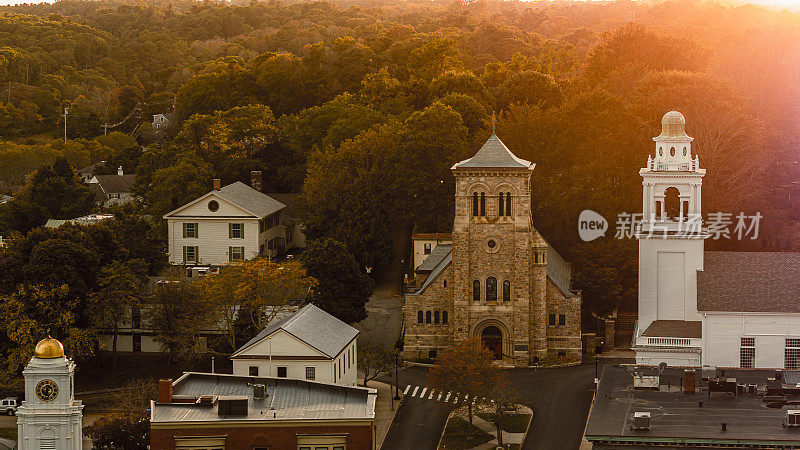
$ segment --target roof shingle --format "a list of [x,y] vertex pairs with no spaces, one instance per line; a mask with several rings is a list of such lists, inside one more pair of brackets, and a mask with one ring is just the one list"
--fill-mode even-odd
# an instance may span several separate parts
[[527,169],[533,169],[533,164],[529,161],[523,160],[514,155],[503,143],[496,135],[492,135],[481,148],[472,158],[459,162],[452,166],[452,169],[471,168],[504,168]]
[[704,253],[704,270],[698,272],[698,311],[745,312],[773,312],[800,313],[800,252],[740,252],[710,251]]

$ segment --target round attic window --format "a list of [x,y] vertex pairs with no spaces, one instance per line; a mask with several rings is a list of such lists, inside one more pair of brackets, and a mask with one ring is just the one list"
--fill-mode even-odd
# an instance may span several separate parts
[[489,253],[494,253],[498,252],[500,248],[500,244],[499,240],[496,239],[498,238],[490,238],[485,241],[485,245],[484,250]]
[[207,206],[210,211],[215,212],[219,209],[219,204],[216,200],[213,200],[209,201]]
[[496,246],[496,241],[495,241],[491,239],[487,242],[487,246],[491,249],[495,248]]

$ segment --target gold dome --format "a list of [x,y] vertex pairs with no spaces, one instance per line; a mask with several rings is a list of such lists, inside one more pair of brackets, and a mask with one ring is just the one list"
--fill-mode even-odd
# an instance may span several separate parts
[[56,339],[53,338],[49,337],[38,342],[34,351],[34,356],[43,359],[50,359],[64,356],[64,349],[62,343]]
[[685,123],[686,125],[685,117],[679,111],[669,111],[662,117],[662,131],[659,138],[678,138],[680,139],[688,137],[685,132]]

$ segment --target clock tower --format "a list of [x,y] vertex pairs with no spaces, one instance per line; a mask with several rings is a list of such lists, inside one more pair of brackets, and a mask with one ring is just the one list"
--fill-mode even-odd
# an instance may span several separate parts
[[44,450],[53,449],[78,450],[82,448],[82,411],[83,407],[79,401],[74,400],[74,377],[75,365],[73,361],[65,358],[63,346],[58,340],[48,337],[37,344],[33,356],[23,372],[25,383],[25,399],[17,411],[18,421],[18,449],[23,450]]

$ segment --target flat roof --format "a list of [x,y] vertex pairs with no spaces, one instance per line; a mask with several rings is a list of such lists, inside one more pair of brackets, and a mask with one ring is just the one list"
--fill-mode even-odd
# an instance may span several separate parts
[[[668,377],[674,389],[668,391],[634,390],[632,386],[633,378],[625,367],[606,365],[603,370],[585,433],[588,440],[614,443],[672,443],[689,444],[730,443],[734,441],[763,448],[788,442],[800,446],[800,429],[781,426],[788,410],[798,407],[768,408],[760,396],[740,395],[738,399],[730,394],[715,392],[709,397],[707,392],[687,394],[674,387],[679,385],[683,370],[668,368],[662,374],[662,385]],[[734,378],[740,383],[767,384],[767,377],[775,375],[775,371],[765,370],[741,370],[726,370],[725,377]],[[635,412],[649,412],[651,416],[650,430],[632,430],[630,425]],[[786,380],[797,378],[797,374],[784,371]],[[721,422],[727,422],[727,431],[722,431]],[[701,409],[698,404],[701,399],[704,403]]]
[[[345,386],[295,379],[187,372],[173,383],[173,398],[198,398],[202,396],[211,396],[215,398],[214,404],[208,406],[195,403],[163,403],[151,402],[151,423],[173,423],[231,421],[269,421],[273,422],[299,420],[374,420],[377,391],[371,388]],[[247,415],[218,415],[217,398],[247,397]],[[253,384],[263,384],[267,395],[263,400],[253,397]]]

